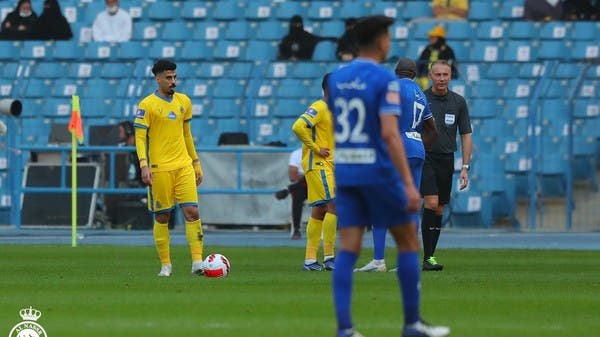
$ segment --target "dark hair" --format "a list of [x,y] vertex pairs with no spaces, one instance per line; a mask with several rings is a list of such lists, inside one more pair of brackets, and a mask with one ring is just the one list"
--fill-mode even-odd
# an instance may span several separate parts
[[408,78],[413,79],[416,75],[417,69],[415,61],[409,58],[400,58],[395,68],[395,72],[398,77],[403,78]]
[[327,91],[328,90],[327,85],[328,80],[331,74],[332,73],[327,73],[323,76],[322,83],[322,87],[323,91]]
[[389,26],[393,25],[394,19],[383,15],[376,15],[372,16],[368,16],[360,19],[353,28],[356,38],[359,47],[365,47],[371,45],[375,41],[381,36],[385,34],[388,30]]
[[152,72],[155,76],[165,71],[172,71],[176,70],[176,64],[168,60],[163,59],[156,62],[152,68]]
[[123,128],[126,136],[128,137],[134,135],[134,126],[132,122],[130,121],[124,121],[120,123],[119,122],[119,126]]

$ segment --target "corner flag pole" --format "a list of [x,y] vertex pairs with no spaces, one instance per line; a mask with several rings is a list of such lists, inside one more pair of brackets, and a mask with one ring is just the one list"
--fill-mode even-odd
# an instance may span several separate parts
[[83,144],[83,130],[80,109],[79,96],[73,94],[72,99],[72,113],[70,122],[68,128],[72,135],[71,165],[72,169],[71,176],[71,211],[72,241],[72,247],[77,247],[77,143]]

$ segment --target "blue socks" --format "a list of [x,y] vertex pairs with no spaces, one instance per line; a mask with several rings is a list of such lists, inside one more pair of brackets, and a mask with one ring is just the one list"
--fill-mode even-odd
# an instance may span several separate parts
[[405,325],[411,324],[417,322],[419,318],[420,282],[420,276],[418,256],[418,252],[403,252],[397,254],[397,275],[400,282],[401,291],[404,310],[404,315]]
[[385,243],[387,231],[386,227],[373,226],[372,231],[374,247],[374,260],[383,260],[385,257]]
[[351,316],[351,306],[353,273],[353,269],[358,259],[358,255],[351,252],[340,250],[337,255],[332,280],[334,304],[338,327],[338,331],[349,329],[353,327]]

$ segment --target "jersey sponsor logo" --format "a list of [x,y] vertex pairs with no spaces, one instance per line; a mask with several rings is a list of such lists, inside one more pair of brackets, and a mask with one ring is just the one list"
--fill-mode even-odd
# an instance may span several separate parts
[[360,78],[356,77],[353,81],[349,82],[344,82],[336,83],[336,88],[339,90],[366,90],[367,88],[367,84],[363,82],[361,82]]
[[314,118],[317,114],[318,113],[315,109],[311,108],[310,108],[304,112],[306,113],[306,114]]
[[136,113],[136,118],[144,118],[145,114],[145,110],[141,109],[138,109]]
[[400,92],[400,86],[398,82],[394,81],[388,83],[386,97],[386,102],[389,104],[400,104],[400,95],[399,90]]
[[349,149],[337,149],[335,153],[335,160],[334,158],[336,164],[372,164],[376,162],[376,153],[375,149],[369,148],[353,149],[347,148]]
[[168,119],[175,120],[176,118],[176,114],[174,112],[170,111],[167,117]]
[[407,138],[419,141],[421,141],[421,134],[418,132],[406,132],[403,134],[405,134]]

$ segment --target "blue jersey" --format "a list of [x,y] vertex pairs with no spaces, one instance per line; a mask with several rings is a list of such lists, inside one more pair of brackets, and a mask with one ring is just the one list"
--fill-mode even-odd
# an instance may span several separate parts
[[399,121],[399,125],[405,148],[407,158],[418,158],[425,159],[425,151],[421,136],[422,127],[424,121],[433,117],[425,95],[418,85],[414,81],[407,78],[403,78],[398,80],[400,87],[401,106],[402,112]]
[[378,184],[388,184],[399,181],[400,177],[388,154],[386,145],[381,137],[380,116],[389,114],[400,115],[400,92],[399,83],[393,73],[384,67],[372,61],[361,59],[357,59],[331,73],[328,82],[328,105],[334,116],[334,123],[336,147],[335,160],[335,177],[337,186],[360,186]]

